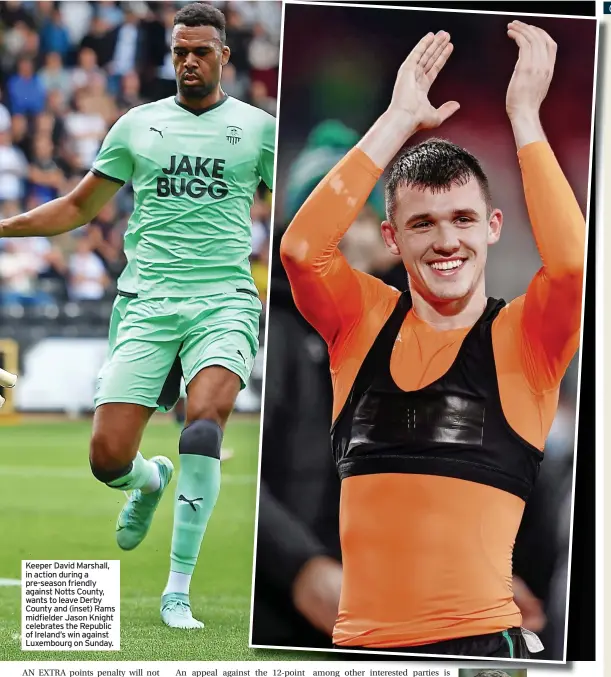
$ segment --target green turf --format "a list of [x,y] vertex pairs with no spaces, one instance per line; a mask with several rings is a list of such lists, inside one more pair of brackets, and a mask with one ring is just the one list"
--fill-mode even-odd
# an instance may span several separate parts
[[[89,421],[32,423],[25,419],[20,425],[0,426],[0,579],[19,579],[22,559],[121,559],[121,652],[73,652],[21,651],[19,638],[21,617],[20,587],[0,587],[0,660],[322,660],[324,654],[248,649],[248,638],[259,425],[254,419],[233,417],[225,434],[224,447],[234,450],[234,457],[223,463],[223,481],[219,500],[210,521],[191,588],[193,614],[207,623],[204,632],[187,632],[165,628],[159,620],[159,598],[167,578],[172,524],[172,501],[165,495],[146,540],[135,550],[125,554],[115,545],[114,523],[125,498],[122,492],[108,489],[91,477],[88,464]],[[162,454],[177,462],[178,427],[167,417],[155,417],[148,429],[141,448],[146,457]]]

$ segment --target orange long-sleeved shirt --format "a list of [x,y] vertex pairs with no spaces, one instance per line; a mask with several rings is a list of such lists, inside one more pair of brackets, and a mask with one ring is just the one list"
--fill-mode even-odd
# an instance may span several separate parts
[[[340,517],[344,575],[339,614],[334,633],[335,644],[374,647],[410,646],[499,631],[520,624],[521,618],[511,590],[512,550],[525,503],[519,497],[488,486],[449,477],[389,473],[349,477],[342,482]],[[579,344],[585,237],[584,218],[548,143],[538,142],[523,147],[518,153],[529,214],[543,265],[524,294],[502,309],[491,328],[502,410],[511,428],[532,445],[542,450],[556,411],[560,381]],[[351,268],[337,247],[383,171],[356,147],[329,173],[304,204],[284,236],[281,251],[298,309],[328,343],[334,394],[333,419],[340,413],[367,352],[396,304],[399,293],[373,277]],[[442,376],[453,363],[469,327],[439,332],[409,311],[400,331],[391,357],[391,373],[397,385],[405,391],[419,390]]]

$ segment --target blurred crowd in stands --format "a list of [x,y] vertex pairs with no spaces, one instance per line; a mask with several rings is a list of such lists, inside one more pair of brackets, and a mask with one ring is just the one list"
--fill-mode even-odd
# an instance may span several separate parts
[[[126,2],[77,0],[69,2],[1,1],[0,7],[0,218],[5,218],[37,206],[69,191],[89,169],[109,128],[128,108],[175,94],[176,88],[169,47],[175,11],[187,2]],[[132,207],[132,193],[129,184],[88,224],[72,232],[52,239],[30,238],[0,240],[0,303],[39,306],[64,300],[93,301],[113,296],[116,280],[125,263],[121,242]],[[275,114],[280,42],[281,2],[211,2],[225,13],[227,21],[227,43],[231,49],[231,62],[224,68],[222,86],[226,93]],[[253,275],[264,300],[266,291],[271,196],[262,187],[253,205]]]

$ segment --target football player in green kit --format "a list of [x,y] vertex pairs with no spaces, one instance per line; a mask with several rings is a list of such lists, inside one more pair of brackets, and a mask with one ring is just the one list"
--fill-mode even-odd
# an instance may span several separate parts
[[224,94],[220,85],[222,67],[229,61],[230,51],[225,44],[225,16],[213,6],[195,2],[176,12],[172,37],[172,56],[178,88],[177,96],[136,107],[121,117],[108,133],[91,170],[71,193],[0,223],[0,236],[50,236],[72,230],[90,221],[125,182],[132,180],[136,204],[125,235],[126,268],[120,278],[109,331],[110,352],[99,378],[90,454],[93,476],[113,489],[132,491],[118,519],[116,537],[121,549],[134,549],[145,537],[160,499],[171,479],[174,466],[165,456],[146,459],[138,452],[143,430],[161,400],[166,379],[179,359],[187,386],[188,400],[185,426],[179,441],[180,467],[175,495],[170,575],[161,599],[161,617],[166,625],[177,628],[202,628],[204,624],[192,617],[189,599],[189,586],[207,524],[220,489],[220,451],[224,428],[237,396],[250,374],[257,349],[261,306],[249,267],[251,233],[250,208],[260,180],[272,187],[276,120],[265,112]]

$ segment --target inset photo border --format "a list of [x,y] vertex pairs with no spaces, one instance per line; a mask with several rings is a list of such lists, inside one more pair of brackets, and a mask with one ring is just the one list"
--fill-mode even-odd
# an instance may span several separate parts
[[[285,4],[274,221],[250,646],[397,656],[508,658],[554,663],[566,662],[568,610],[582,337],[598,37],[597,21],[592,17],[291,2]],[[498,309],[489,299],[505,299]]]

